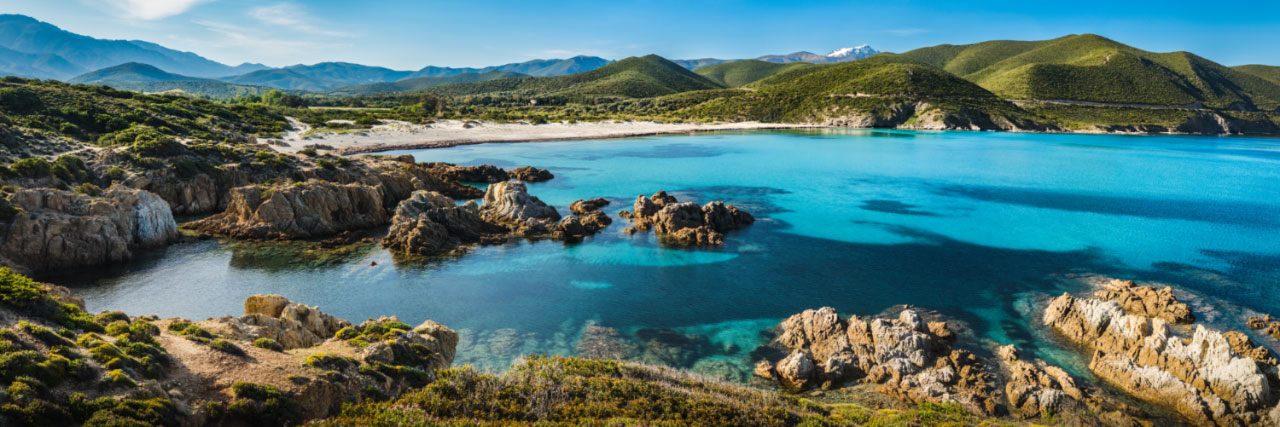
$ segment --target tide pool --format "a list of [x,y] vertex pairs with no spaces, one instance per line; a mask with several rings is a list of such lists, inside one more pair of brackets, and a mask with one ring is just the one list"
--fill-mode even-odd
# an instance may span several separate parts
[[[1016,345],[1054,361],[1073,357],[1051,344],[1034,325],[1037,298],[1086,289],[1077,276],[1095,274],[1164,282],[1196,295],[1225,322],[1237,308],[1280,314],[1280,139],[1249,138],[830,130],[730,133],[591,141],[476,145],[407,152],[421,161],[542,167],[556,174],[555,180],[529,185],[530,192],[564,212],[573,200],[605,196],[614,225],[579,245],[540,240],[479,248],[466,256],[418,264],[398,264],[382,248],[368,247],[340,254],[311,254],[278,245],[202,241],[177,245],[116,268],[62,273],[42,279],[73,286],[92,311],[112,310],[198,319],[240,313],[246,295],[275,292],[354,321],[394,314],[411,325],[430,318],[463,332],[458,362],[499,370],[523,353],[578,354],[582,331],[612,328],[635,345],[635,359],[707,370],[708,374],[741,379],[768,327],[803,309],[831,306],[847,314],[875,314],[897,304],[912,304],[956,319],[980,338]],[[694,202],[722,200],[750,211],[761,221],[728,237],[725,247],[697,249],[664,248],[650,233],[624,234],[627,222],[615,216],[638,196],[660,190]]]

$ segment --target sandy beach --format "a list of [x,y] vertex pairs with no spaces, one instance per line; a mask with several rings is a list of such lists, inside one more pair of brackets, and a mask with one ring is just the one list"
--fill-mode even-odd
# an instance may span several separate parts
[[667,134],[707,132],[712,131],[810,128],[815,126],[751,122],[718,124],[679,124],[627,121],[534,124],[520,123],[506,123],[448,120],[422,125],[396,121],[387,121],[370,129],[336,132],[315,132],[301,122],[290,120],[296,128],[271,145],[277,151],[293,153],[310,146],[328,149],[342,155],[409,149],[436,148],[492,142],[526,142],[612,138]]

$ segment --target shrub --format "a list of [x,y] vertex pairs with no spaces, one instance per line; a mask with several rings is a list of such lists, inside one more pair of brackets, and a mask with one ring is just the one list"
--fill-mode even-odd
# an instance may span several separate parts
[[120,369],[114,369],[106,373],[108,384],[113,386],[133,388],[137,386],[137,383],[126,373]]
[[260,338],[254,341],[254,346],[265,349],[278,352],[283,351],[283,347],[276,341],[272,339],[268,338]]
[[52,345],[59,345],[70,344],[70,342],[65,338],[48,328],[22,320],[18,322],[19,329],[47,344]]
[[207,344],[213,349],[221,352],[233,355],[242,356],[245,354],[243,350],[231,342],[221,339],[214,339]]
[[332,355],[325,353],[315,353],[307,357],[304,361],[304,365],[314,367],[321,369],[340,370],[359,364],[355,359],[349,357]]
[[19,160],[13,163],[9,166],[10,170],[19,176],[30,178],[39,178],[51,176],[52,172],[53,164],[44,158],[38,157],[31,157]]

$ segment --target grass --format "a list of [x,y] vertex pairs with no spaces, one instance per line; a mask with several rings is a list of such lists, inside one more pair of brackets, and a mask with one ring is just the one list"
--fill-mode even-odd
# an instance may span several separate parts
[[727,87],[740,87],[780,73],[792,70],[812,67],[815,65],[801,62],[784,64],[753,60],[743,60],[694,69],[694,72],[711,80]]

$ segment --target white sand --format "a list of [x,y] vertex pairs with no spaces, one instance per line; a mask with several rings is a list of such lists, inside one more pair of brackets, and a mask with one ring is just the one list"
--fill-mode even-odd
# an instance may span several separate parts
[[[296,130],[287,133],[283,141],[287,145],[271,144],[275,150],[294,153],[312,144],[331,147],[340,155],[406,149],[435,148],[491,142],[522,142],[614,138],[663,134],[704,132],[711,131],[804,128],[814,126],[750,122],[717,124],[672,124],[648,122],[605,122],[553,123],[538,125],[519,123],[502,123],[453,120],[439,121],[429,125],[418,125],[405,122],[387,121],[368,130],[315,134],[304,124],[291,119]],[[469,129],[465,124],[469,122],[473,124]],[[311,137],[303,137],[308,133],[313,133]]]

